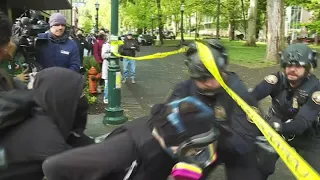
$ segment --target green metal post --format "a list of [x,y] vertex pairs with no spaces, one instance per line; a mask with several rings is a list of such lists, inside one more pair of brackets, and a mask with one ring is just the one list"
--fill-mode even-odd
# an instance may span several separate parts
[[[122,108],[121,107],[121,72],[119,64],[119,57],[117,57],[112,54],[113,55],[109,58],[108,81],[108,107],[106,108],[105,115],[103,122],[104,125],[110,124],[113,125],[117,125],[125,123],[128,119],[125,115],[124,117],[124,112]],[[118,12],[119,4],[118,0],[112,0],[111,3],[111,34],[110,39],[112,44],[113,39],[114,40],[118,41]]]

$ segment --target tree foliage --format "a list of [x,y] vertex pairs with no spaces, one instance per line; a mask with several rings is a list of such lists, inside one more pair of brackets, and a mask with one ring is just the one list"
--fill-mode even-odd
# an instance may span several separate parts
[[302,7],[307,10],[312,12],[312,16],[310,20],[310,22],[302,24],[304,26],[305,26],[311,31],[318,33],[320,33],[320,1],[318,0],[286,0],[287,4],[290,5],[296,5]]
[[[96,12],[95,3],[96,5],[96,0],[87,0],[85,4],[79,8],[79,25],[81,29],[82,29],[87,33],[91,31],[94,27],[95,23]],[[104,28],[110,29],[110,15],[111,17],[110,10],[110,1],[101,0],[99,3],[100,4],[98,17],[98,27],[101,28],[103,27]]]

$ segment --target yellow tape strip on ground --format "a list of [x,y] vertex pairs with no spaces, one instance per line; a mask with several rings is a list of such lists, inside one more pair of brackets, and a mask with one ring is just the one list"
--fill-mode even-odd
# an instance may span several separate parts
[[242,99],[232,90],[226,85],[221,76],[219,72],[213,57],[212,58],[211,52],[208,47],[203,44],[199,42],[196,42],[197,47],[201,60],[205,66],[209,71],[225,90],[243,110],[252,120],[260,130],[269,142],[277,152],[281,158],[285,163],[289,169],[295,176],[298,180],[316,180],[320,179],[319,174],[289,145],[286,142],[280,135],[269,126],[270,125]]

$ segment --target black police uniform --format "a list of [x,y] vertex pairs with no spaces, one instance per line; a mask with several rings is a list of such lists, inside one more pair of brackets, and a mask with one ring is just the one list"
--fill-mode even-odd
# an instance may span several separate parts
[[[270,95],[272,99],[272,106],[269,110],[268,117],[265,119],[269,122],[278,122],[282,124],[282,127],[280,132],[285,138],[291,146],[293,146],[302,157],[314,168],[320,173],[320,143],[319,124],[320,100],[320,83],[317,77],[311,74],[304,78],[300,86],[296,88],[291,88],[283,72],[277,72],[277,73],[266,76],[264,80],[254,88],[251,93],[254,98],[260,100]],[[275,153],[274,156],[268,156],[267,161],[262,163],[262,170],[267,176],[273,173],[275,169],[275,164],[279,156]],[[262,155],[267,157],[267,154]]]
[[[218,150],[217,154],[218,158],[216,162],[207,168],[204,172],[202,179],[207,179],[209,173],[218,165],[223,163],[225,164],[227,176],[229,180],[249,179],[253,179],[257,180],[261,179],[256,157],[254,141],[256,136],[260,134],[260,132],[255,125],[248,119],[246,115],[231,97],[223,90],[212,96],[201,95],[198,88],[193,80],[190,79],[177,84],[172,94],[168,99],[169,102],[174,100],[183,98],[189,96],[194,96],[213,109],[214,113],[213,121],[218,121],[222,128],[222,133],[218,141]],[[257,107],[257,101],[250,96],[246,87],[235,73],[229,72],[225,72],[227,76],[226,84],[245,101],[250,105]]]

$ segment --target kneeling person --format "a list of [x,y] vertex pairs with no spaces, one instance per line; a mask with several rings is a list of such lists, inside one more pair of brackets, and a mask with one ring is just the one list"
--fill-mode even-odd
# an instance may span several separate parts
[[[168,105],[162,104],[155,105],[151,111],[151,116],[139,118],[115,130],[107,137],[103,143],[80,148],[57,155],[47,159],[43,164],[43,170],[48,180],[100,180],[104,179],[121,180],[125,179],[136,180],[162,180],[167,179],[174,165],[179,162],[173,172],[173,176],[178,177],[192,175],[193,178],[199,179],[201,175],[201,168],[204,168],[215,161],[214,145],[213,145],[219,134],[219,130],[214,127],[211,119],[212,115],[212,111],[206,106],[194,98],[188,97],[180,101],[174,101]],[[198,166],[190,168],[191,164],[195,164]],[[187,102],[192,102],[197,105],[197,108],[190,103]],[[185,174],[185,170],[190,171]]]

